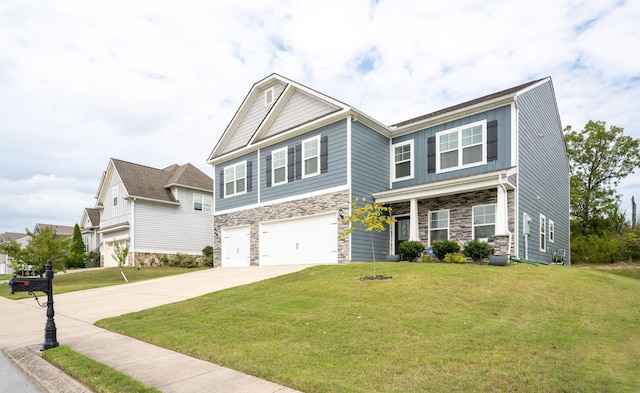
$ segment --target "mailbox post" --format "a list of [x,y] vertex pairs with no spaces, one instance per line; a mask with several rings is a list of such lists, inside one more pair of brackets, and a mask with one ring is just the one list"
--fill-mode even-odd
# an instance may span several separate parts
[[41,277],[33,278],[29,277],[25,278],[12,278],[9,282],[9,290],[11,295],[17,292],[27,292],[31,294],[35,291],[45,292],[47,295],[47,301],[46,305],[40,305],[47,308],[47,319],[45,327],[45,341],[43,344],[43,350],[49,349],[59,346],[57,339],[57,332],[54,319],[53,296],[53,289],[52,285],[53,275],[53,264],[51,260],[48,260],[45,265],[45,277]]

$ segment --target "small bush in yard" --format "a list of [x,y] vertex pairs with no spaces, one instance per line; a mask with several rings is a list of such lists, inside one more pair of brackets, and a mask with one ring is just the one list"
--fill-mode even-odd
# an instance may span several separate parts
[[194,256],[180,253],[175,254],[170,260],[170,265],[172,266],[185,267],[187,268],[196,267],[197,265],[196,261]]
[[401,253],[405,259],[405,260],[412,261],[425,249],[424,245],[418,241],[412,241],[406,240],[401,242],[399,248]]
[[435,263],[436,261],[435,257],[432,255],[422,255],[420,259],[420,262],[425,263]]
[[482,242],[476,239],[473,239],[466,244],[462,252],[465,256],[477,261],[491,254],[491,249],[486,242]]
[[444,258],[443,261],[446,263],[466,263],[466,257],[459,253],[447,253]]
[[460,247],[456,242],[448,240],[441,240],[432,242],[431,246],[435,255],[439,260],[443,261],[446,254],[452,253],[456,253],[460,251]]

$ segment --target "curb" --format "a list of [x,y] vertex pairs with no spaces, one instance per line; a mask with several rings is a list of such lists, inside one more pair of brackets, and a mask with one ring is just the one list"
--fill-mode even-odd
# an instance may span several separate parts
[[42,358],[39,353],[39,346],[23,347],[6,348],[2,349],[3,353],[26,375],[42,387],[46,392],[53,393],[93,393],[89,389],[61,371],[56,367]]

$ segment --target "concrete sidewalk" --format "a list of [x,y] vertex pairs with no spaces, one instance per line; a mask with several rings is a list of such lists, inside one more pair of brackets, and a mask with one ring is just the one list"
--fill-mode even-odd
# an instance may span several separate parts
[[[296,392],[291,389],[217,365],[184,355],[93,326],[97,320],[184,300],[231,287],[242,285],[302,270],[309,265],[233,268],[218,268],[141,282],[56,295],[54,308],[58,342],[99,362],[103,363],[163,392],[256,392],[275,393]],[[15,301],[0,298],[0,348],[20,366],[30,369],[43,369],[49,367],[38,362],[39,357],[36,353],[44,340],[44,328],[47,313],[32,298]],[[63,376],[57,375],[55,386],[43,386],[50,392],[71,392],[81,391],[78,386],[63,384]],[[31,375],[38,381],[45,380],[46,376]]]

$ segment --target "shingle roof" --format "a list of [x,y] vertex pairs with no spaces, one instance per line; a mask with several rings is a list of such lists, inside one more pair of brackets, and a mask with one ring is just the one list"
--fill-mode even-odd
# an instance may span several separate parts
[[42,229],[46,228],[50,228],[54,231],[56,235],[62,236],[69,235],[67,236],[72,236],[74,231],[74,227],[73,226],[69,226],[53,224],[49,224],[37,223],[36,228]]
[[25,233],[20,233],[7,232],[0,234],[0,242],[2,242],[12,240],[16,240],[27,236],[27,234]]
[[86,208],[86,210],[87,214],[92,226],[96,227],[99,226],[100,222],[100,209],[94,208]]
[[208,176],[201,171],[190,164],[186,164],[181,166],[175,164],[163,169],[158,169],[115,159],[111,159],[130,197],[131,196],[170,202],[178,202],[171,191],[170,187],[174,187],[193,188],[213,191],[213,179]]
[[452,106],[433,112],[392,125],[392,127],[400,127],[425,120],[434,117],[468,107],[505,96],[513,94],[546,78],[544,78],[525,83],[517,86],[494,93],[459,104]]

